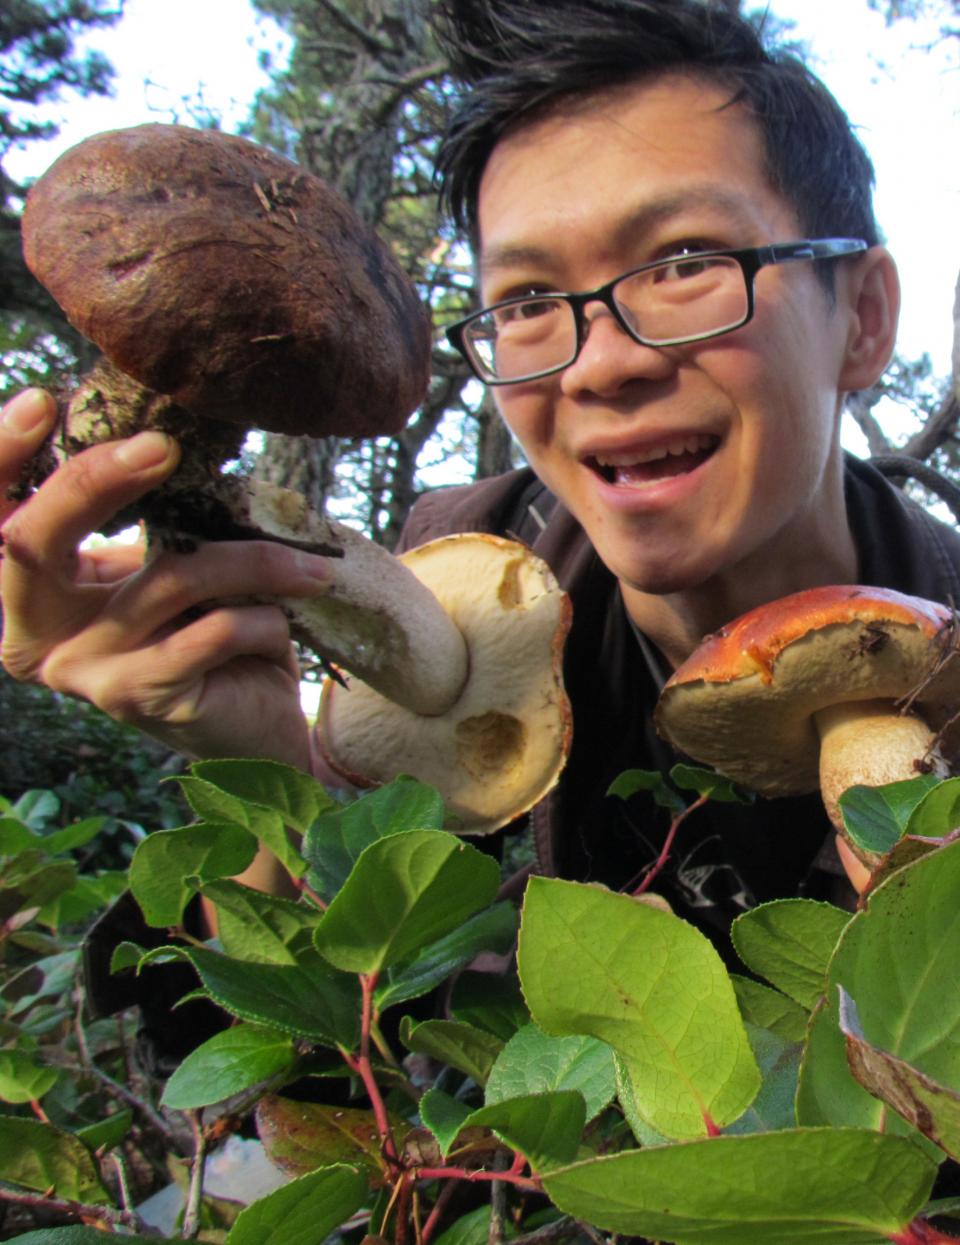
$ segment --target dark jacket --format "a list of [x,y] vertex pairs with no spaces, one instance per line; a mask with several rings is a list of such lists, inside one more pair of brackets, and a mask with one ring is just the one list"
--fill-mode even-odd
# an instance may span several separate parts
[[[532,813],[540,869],[564,877],[624,887],[657,855],[669,822],[646,793],[625,802],[605,794],[612,780],[628,767],[666,771],[679,759],[652,729],[652,712],[668,670],[654,647],[634,630],[624,610],[616,580],[598,559],[579,525],[527,468],[476,484],[432,492],[416,503],[403,533],[401,550],[456,531],[483,531],[522,537],[552,568],[573,601],[573,623],[565,655],[565,679],[573,707],[574,730],[571,757],[558,786]],[[833,835],[817,795],[798,798],[760,800],[752,805],[711,804],[684,823],[667,870],[656,885],[678,911],[707,932],[728,957],[727,932],[731,919],[745,908],[773,898],[802,894],[848,902],[851,898],[833,849]],[[908,500],[868,463],[849,457],[846,472],[847,507],[859,556],[861,581],[950,604],[960,601],[960,535]]]

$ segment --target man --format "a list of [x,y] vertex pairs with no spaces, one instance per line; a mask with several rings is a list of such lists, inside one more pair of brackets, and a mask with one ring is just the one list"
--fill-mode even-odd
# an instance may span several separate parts
[[[662,679],[707,633],[751,606],[815,584],[869,582],[944,600],[960,599],[960,538],[912,507],[867,466],[844,461],[838,438],[843,397],[878,378],[892,351],[898,306],[895,266],[879,242],[870,204],[871,166],[834,99],[798,63],[769,58],[745,22],[690,0],[451,0],[445,10],[447,42],[468,90],[440,157],[449,202],[474,241],[484,314],[463,326],[457,340],[496,398],[533,471],[426,498],[413,513],[407,544],[457,528],[530,531],[530,508],[546,526],[535,542],[573,593],[575,617],[566,670],[574,707],[575,747],[562,783],[535,817],[542,864],[562,875],[626,886],[658,852],[664,831],[640,796],[627,807],[604,796],[609,782],[624,767],[669,768],[675,759],[653,733],[649,717]],[[153,432],[119,446],[100,446],[73,460],[8,518],[4,531],[4,659],[12,674],[83,696],[189,755],[260,755],[310,768],[311,752],[283,615],[266,606],[218,608],[198,618],[184,613],[208,600],[247,594],[308,595],[325,579],[324,562],[275,545],[229,545],[139,566],[129,551],[76,552],[83,535],[174,470],[177,449]],[[814,799],[714,808],[687,824],[660,890],[724,946],[728,921],[744,907],[778,895],[820,892],[839,868],[823,813]],[[52,409],[42,396],[28,393],[9,406],[0,440],[0,478],[8,484],[51,426]],[[274,888],[283,880],[262,861],[247,880]]]

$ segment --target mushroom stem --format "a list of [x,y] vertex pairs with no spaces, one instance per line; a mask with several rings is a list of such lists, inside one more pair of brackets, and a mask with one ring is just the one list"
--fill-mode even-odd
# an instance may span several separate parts
[[818,711],[813,717],[820,737],[820,781],[821,793],[830,821],[842,833],[843,823],[838,804],[842,792],[855,785],[876,786],[913,777],[922,772],[946,776],[948,769],[937,749],[935,735],[921,718],[911,713],[898,712],[891,700],[871,700],[841,702]]

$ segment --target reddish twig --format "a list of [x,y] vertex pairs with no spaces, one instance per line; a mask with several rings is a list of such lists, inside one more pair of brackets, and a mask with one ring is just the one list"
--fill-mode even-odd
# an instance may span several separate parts
[[656,877],[663,868],[668,859],[679,828],[683,821],[693,812],[707,803],[709,799],[709,794],[703,794],[681,812],[673,818],[667,835],[660,853],[656,860],[648,869],[645,876],[640,884],[632,893],[637,896],[647,891]]

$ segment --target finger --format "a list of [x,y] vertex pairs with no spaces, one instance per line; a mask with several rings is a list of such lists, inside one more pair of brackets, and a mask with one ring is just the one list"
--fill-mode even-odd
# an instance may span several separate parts
[[7,499],[8,490],[17,483],[26,465],[37,452],[52,429],[56,418],[56,404],[50,395],[39,389],[27,389],[6,404],[0,412],[0,523],[15,509],[15,503]]
[[78,567],[76,580],[77,584],[114,584],[141,569],[143,565],[145,550],[144,542],[140,540],[134,542],[118,542],[87,549],[83,553]]
[[117,588],[98,623],[103,627],[103,648],[139,646],[155,633],[175,623],[184,613],[210,604],[289,596],[316,596],[328,590],[332,576],[328,560],[273,542],[212,542],[186,554],[163,553],[139,574]]
[[202,714],[209,681],[219,675],[229,678],[230,668],[243,659],[259,659],[277,667],[278,674],[289,680],[290,637],[286,619],[277,607],[263,606],[218,609],[159,640],[148,648],[92,663],[85,653],[77,656],[65,645],[44,665],[44,679],[53,687],[85,697],[114,717],[152,730],[159,723],[187,727]]
[[3,529],[6,556],[27,571],[62,574],[67,566],[72,573],[77,545],[93,532],[103,528],[118,511],[154,487],[170,474],[179,460],[179,448],[166,434],[151,430],[128,440],[97,446],[78,454],[56,471],[8,521]]

